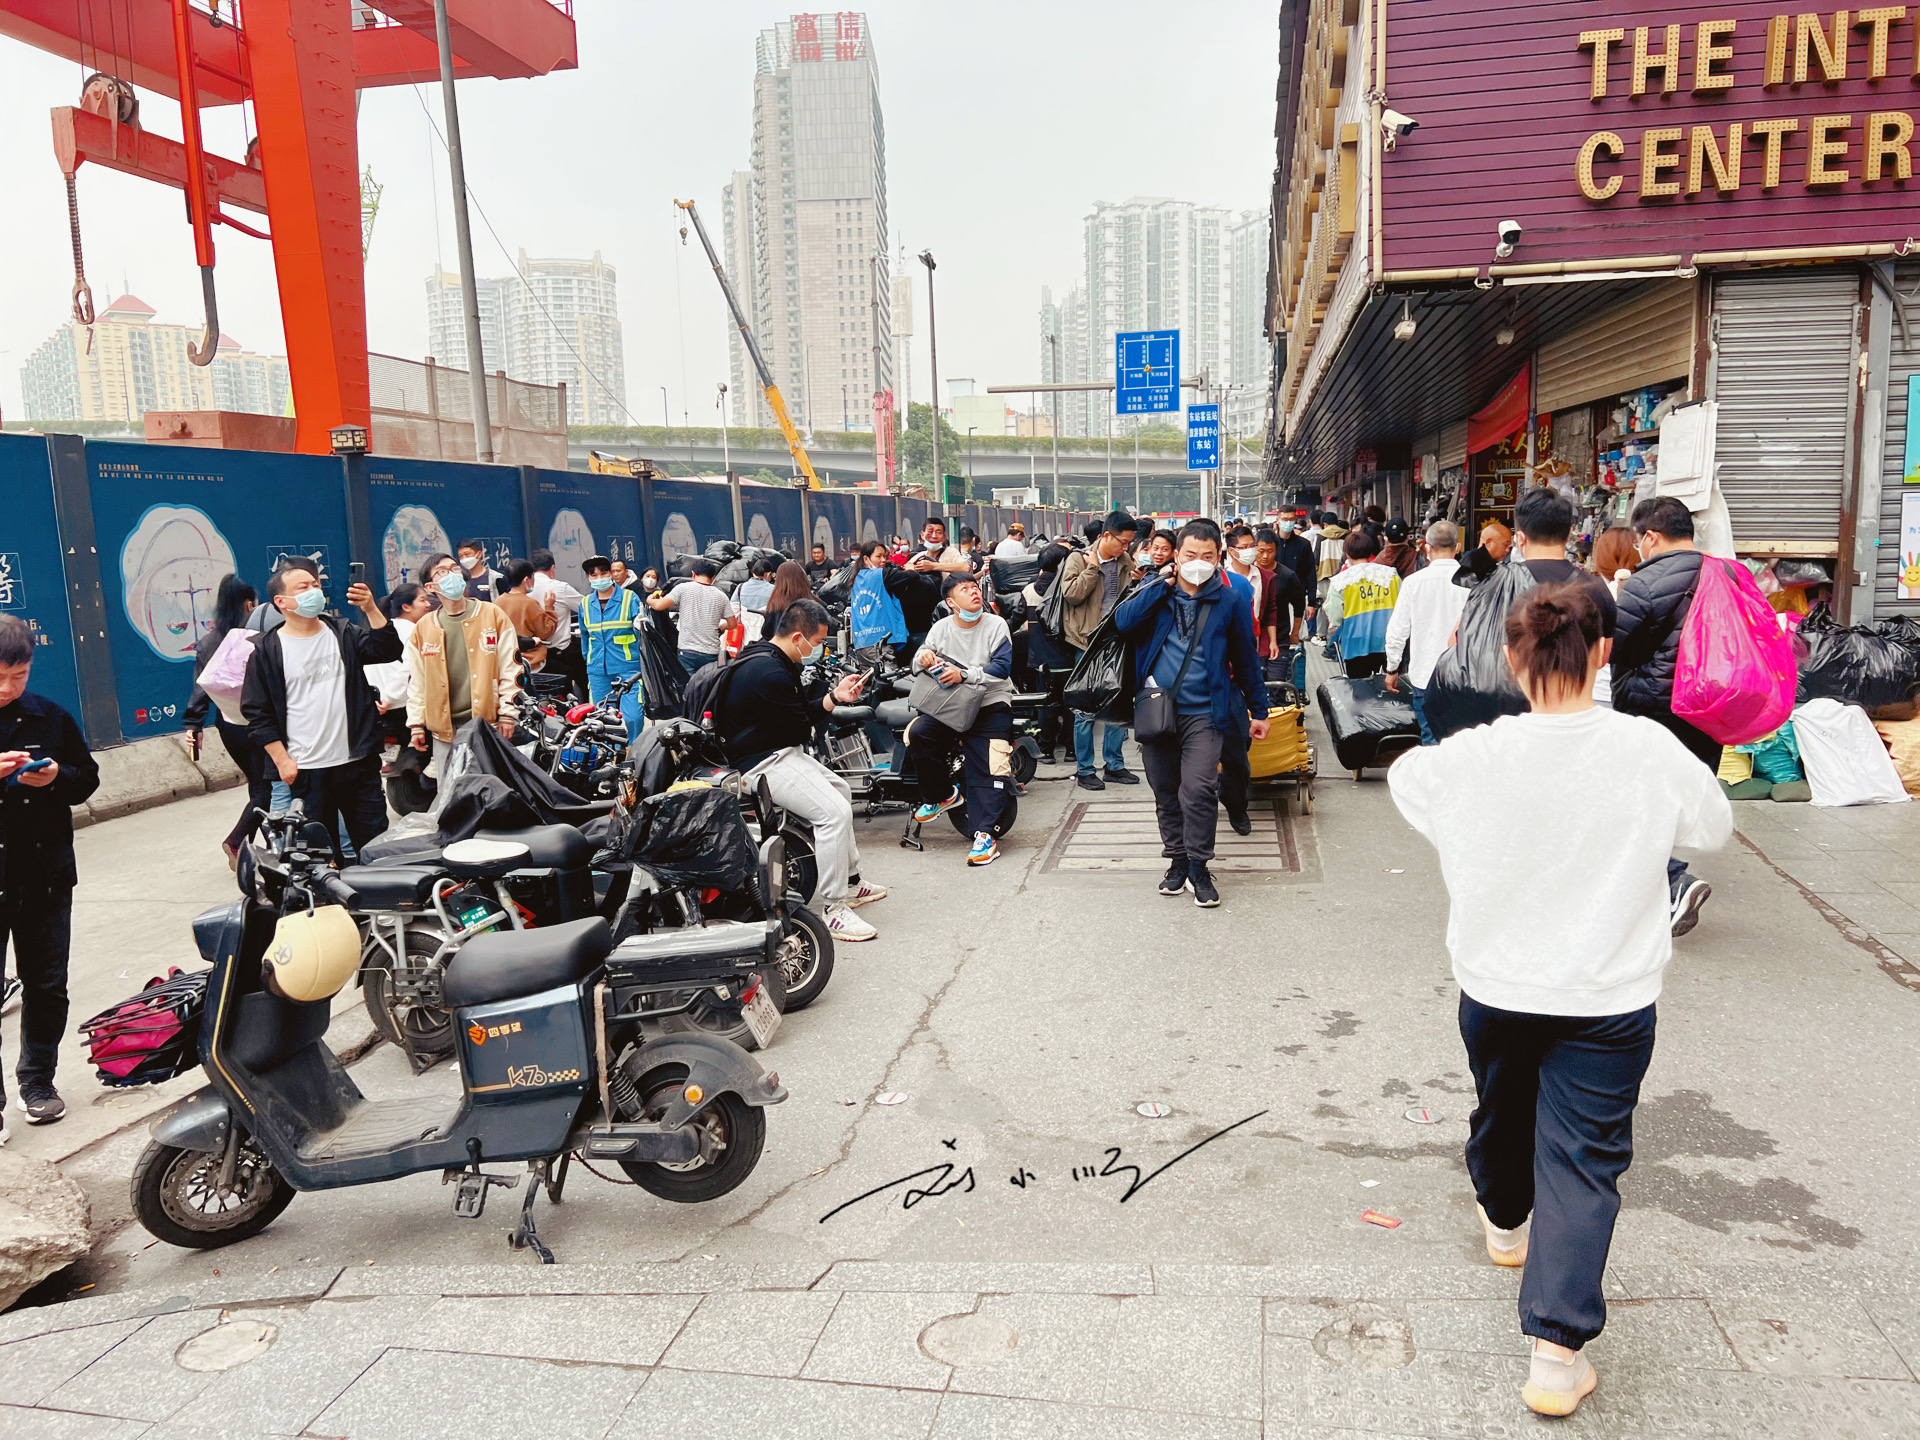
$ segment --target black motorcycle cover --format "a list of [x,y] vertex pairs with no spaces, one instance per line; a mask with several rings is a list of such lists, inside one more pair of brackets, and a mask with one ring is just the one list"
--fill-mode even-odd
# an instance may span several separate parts
[[[587,803],[528,760],[513,744],[501,737],[492,725],[472,720],[456,733],[456,745],[467,745],[471,761],[467,775],[493,776],[530,805],[536,818],[523,823],[581,825],[608,812],[608,802]],[[503,828],[491,822],[483,828]]]
[[640,653],[643,686],[642,701],[645,717],[650,720],[673,718],[683,714],[683,696],[686,674],[678,659],[677,630],[661,611],[650,611],[644,628]]
[[615,859],[645,868],[671,888],[715,888],[734,893],[757,893],[758,856],[738,798],[724,789],[702,785],[643,798],[631,815],[613,849]]
[[1315,694],[1322,719],[1332,737],[1341,767],[1350,771],[1379,766],[1394,755],[1421,742],[1418,723],[1409,700],[1403,695],[1387,691],[1380,675],[1357,680],[1335,675],[1322,683]]
[[1886,707],[1905,705],[1920,687],[1920,625],[1908,617],[1842,628],[1824,608],[1807,617],[1797,631],[1806,652],[1800,662],[1796,704],[1823,697],[1863,707],[1870,713]]
[[1514,601],[1537,585],[1534,575],[1524,564],[1500,564],[1492,575],[1472,588],[1459,621],[1457,643],[1441,654],[1423,696],[1428,722],[1438,738],[1509,715],[1526,713],[1530,705],[1514,679],[1504,654],[1506,617]]
[[1063,693],[1064,704],[1074,712],[1121,723],[1130,722],[1136,684],[1131,645],[1120,633],[1116,624],[1116,611],[1107,615],[1093,633],[1067,681]]

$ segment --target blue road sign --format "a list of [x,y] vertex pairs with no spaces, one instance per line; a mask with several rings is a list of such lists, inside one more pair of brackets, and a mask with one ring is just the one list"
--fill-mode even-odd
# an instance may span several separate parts
[[1120,333],[1116,335],[1116,414],[1170,412],[1179,410],[1179,333],[1178,329]]
[[1220,467],[1219,435],[1220,429],[1219,404],[1193,404],[1187,408],[1188,465],[1189,471],[1216,470]]

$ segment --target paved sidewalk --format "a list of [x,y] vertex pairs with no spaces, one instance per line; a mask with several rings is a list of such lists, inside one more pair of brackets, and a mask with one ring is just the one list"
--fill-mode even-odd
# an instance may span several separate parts
[[1512,1322],[1517,1276],[1488,1265],[1409,1270],[1390,1260],[1297,1266],[844,1262],[824,1267],[795,1264],[296,1269],[167,1297],[114,1296],[0,1317],[0,1434],[12,1440],[298,1434],[380,1440],[696,1435],[759,1437],[1204,1437],[1505,1436],[1535,1431],[1610,1437],[1745,1436],[1898,1437],[1920,1434],[1920,1268],[1616,1268],[1609,1329],[1590,1349],[1602,1385],[1571,1422],[1539,1421],[1517,1402],[1526,1364]]

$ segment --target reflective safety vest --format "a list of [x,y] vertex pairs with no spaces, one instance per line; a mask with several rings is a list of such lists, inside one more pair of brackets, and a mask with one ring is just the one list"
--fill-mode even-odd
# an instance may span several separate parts
[[603,647],[613,645],[612,656],[626,663],[635,663],[640,638],[633,628],[640,601],[631,589],[616,587],[615,591],[620,597],[618,606],[612,609],[604,607],[597,592],[581,608],[580,620],[587,637],[589,663],[607,653]]

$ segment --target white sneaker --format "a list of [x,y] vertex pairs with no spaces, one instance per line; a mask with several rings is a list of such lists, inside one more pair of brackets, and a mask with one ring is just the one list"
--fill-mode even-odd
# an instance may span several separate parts
[[4,1147],[11,1137],[4,1117],[4,1099],[0,1099],[0,1147]]
[[829,930],[836,940],[855,942],[871,940],[877,937],[878,932],[876,928],[858,917],[848,905],[842,904],[830,909],[825,918]]
[[886,898],[889,892],[887,887],[863,880],[857,888],[848,895],[846,902],[847,908],[854,909]]

